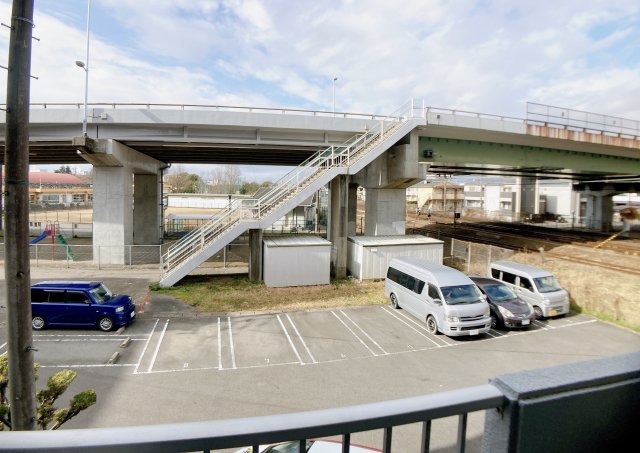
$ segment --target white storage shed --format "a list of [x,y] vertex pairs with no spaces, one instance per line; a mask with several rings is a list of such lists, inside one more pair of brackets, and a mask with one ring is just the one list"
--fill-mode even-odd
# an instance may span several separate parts
[[385,278],[389,262],[393,258],[401,256],[412,256],[440,264],[443,262],[443,241],[419,235],[406,235],[404,236],[352,236],[348,238],[348,262],[347,267],[352,276],[360,280]]
[[263,276],[266,287],[285,287],[330,284],[330,264],[331,242],[316,236],[300,235],[268,237],[263,239]]

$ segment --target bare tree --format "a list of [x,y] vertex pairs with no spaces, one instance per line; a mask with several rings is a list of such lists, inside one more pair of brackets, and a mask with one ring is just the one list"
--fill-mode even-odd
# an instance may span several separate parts
[[210,183],[210,189],[211,193],[228,194],[233,194],[240,190],[242,183],[242,175],[239,167],[235,165],[224,165],[216,168],[211,172]]

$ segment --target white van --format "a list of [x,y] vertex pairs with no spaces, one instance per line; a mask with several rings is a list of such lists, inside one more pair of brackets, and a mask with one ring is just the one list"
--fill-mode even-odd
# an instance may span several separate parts
[[529,303],[533,308],[537,318],[551,317],[569,313],[570,305],[567,291],[561,288],[555,277],[548,271],[532,266],[509,261],[498,261],[489,264],[489,276],[502,281],[512,287],[520,298]]
[[440,332],[450,336],[478,335],[489,331],[491,324],[489,306],[481,292],[466,275],[452,268],[414,257],[399,257],[391,260],[385,282],[385,296],[389,298],[395,308],[402,308],[426,323],[428,331],[433,334]]

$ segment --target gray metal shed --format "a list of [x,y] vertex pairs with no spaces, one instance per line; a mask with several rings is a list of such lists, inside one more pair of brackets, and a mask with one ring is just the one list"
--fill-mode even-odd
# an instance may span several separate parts
[[267,237],[263,239],[263,276],[266,287],[282,287],[316,285],[330,284],[330,263],[331,243],[324,239],[314,236],[293,235],[287,236]]
[[411,256],[442,264],[443,260],[443,241],[419,235],[406,235],[404,236],[352,236],[348,238],[348,271],[356,278],[360,280],[385,278],[389,262],[393,258],[401,256]]

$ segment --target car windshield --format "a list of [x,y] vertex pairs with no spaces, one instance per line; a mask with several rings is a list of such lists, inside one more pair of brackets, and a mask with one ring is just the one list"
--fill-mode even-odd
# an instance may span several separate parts
[[97,287],[90,290],[91,295],[92,295],[94,300],[98,303],[103,303],[108,301],[112,299],[113,294],[103,283]]
[[534,278],[535,285],[540,293],[545,293],[557,291],[562,289],[554,276],[546,276],[544,277]]
[[509,287],[505,285],[496,284],[494,285],[488,285],[483,287],[483,288],[491,300],[495,302],[498,302],[515,299],[517,297],[515,293]]
[[465,285],[442,287],[441,290],[447,304],[451,305],[460,304],[467,304],[479,302],[482,300],[482,294],[474,284]]

